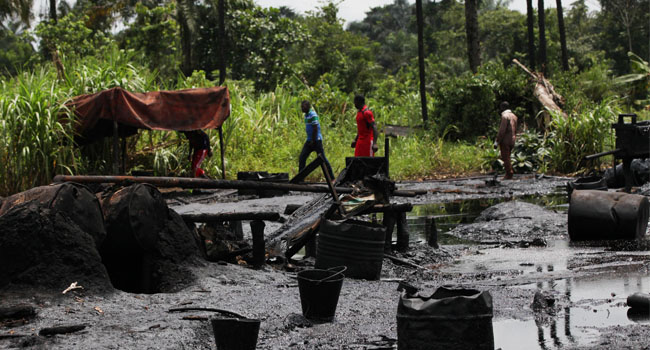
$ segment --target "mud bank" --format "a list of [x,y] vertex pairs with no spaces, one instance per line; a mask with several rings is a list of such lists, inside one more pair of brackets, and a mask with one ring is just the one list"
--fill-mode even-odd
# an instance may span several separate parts
[[[480,220],[457,226],[444,234],[457,240],[441,240],[441,249],[434,249],[413,238],[409,252],[396,255],[421,267],[404,266],[384,258],[381,280],[375,281],[344,279],[335,319],[332,323],[314,324],[302,318],[296,274],[267,265],[258,270],[233,264],[201,262],[183,267],[194,276],[174,287],[175,292],[150,294],[132,293],[90,285],[63,294],[59,289],[6,288],[0,291],[0,307],[24,304],[32,306],[37,314],[32,318],[0,321],[0,348],[69,349],[216,349],[208,318],[216,314],[204,311],[168,312],[176,307],[203,307],[223,309],[262,320],[257,349],[396,349],[397,283],[402,280],[431,293],[440,285],[461,285],[488,291],[493,296],[495,349],[636,349],[646,347],[650,332],[643,318],[628,318],[624,298],[636,291],[650,292],[650,255],[643,244],[622,247],[611,244],[572,244],[566,235],[566,213],[528,204],[516,199],[527,196],[544,196],[561,191],[567,179],[527,176],[493,186],[487,177],[446,181],[397,183],[399,189],[427,189],[426,195],[398,200],[421,205],[484,198],[504,199],[504,203],[491,208]],[[170,208],[180,213],[198,213],[216,210],[247,211],[252,208],[283,213],[286,205],[306,203],[314,197],[294,194],[267,199],[241,198],[231,193],[213,200],[203,192],[203,203],[192,203],[192,196],[184,197],[183,202],[168,198]],[[84,330],[48,337],[37,335],[44,327],[84,325]],[[542,293],[553,302],[551,307],[533,308],[535,293]],[[298,268],[310,267],[312,259],[296,262]],[[265,232],[272,232],[274,223],[270,223]]]

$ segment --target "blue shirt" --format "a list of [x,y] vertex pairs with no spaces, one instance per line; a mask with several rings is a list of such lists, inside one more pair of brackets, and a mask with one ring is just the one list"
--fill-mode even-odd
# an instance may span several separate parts
[[312,110],[308,111],[310,112],[305,113],[304,118],[307,136],[307,141],[312,141],[313,128],[317,128],[317,140],[322,140],[322,135],[321,135],[319,119],[318,115]]

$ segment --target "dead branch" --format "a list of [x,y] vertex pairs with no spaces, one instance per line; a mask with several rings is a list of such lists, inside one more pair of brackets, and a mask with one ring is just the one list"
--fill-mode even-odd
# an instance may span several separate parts
[[50,336],[60,334],[65,334],[80,331],[86,328],[86,325],[82,324],[77,325],[61,326],[44,328],[39,331],[39,335],[42,336]]
[[546,79],[542,73],[531,71],[516,59],[513,59],[513,62],[528,74],[530,78],[535,81],[535,86],[533,92],[534,95],[538,100],[546,109],[560,113],[566,119],[567,115],[559,106],[564,104],[565,100],[562,96],[555,92],[553,85]]

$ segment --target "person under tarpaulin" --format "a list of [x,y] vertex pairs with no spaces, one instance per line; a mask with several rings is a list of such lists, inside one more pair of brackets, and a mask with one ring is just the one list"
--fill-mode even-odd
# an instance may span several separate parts
[[496,144],[498,145],[500,151],[500,155],[505,167],[505,176],[502,178],[505,180],[513,178],[514,171],[511,162],[511,153],[514,147],[516,138],[517,122],[518,118],[509,108],[509,102],[503,101],[499,107],[501,117],[500,121],[500,125],[496,140]]
[[304,118],[306,134],[306,140],[299,156],[299,171],[302,171],[305,166],[307,158],[312,152],[316,152],[317,154],[322,156],[324,162],[330,177],[330,179],[334,179],[334,174],[331,166],[325,155],[323,145],[323,140],[318,116],[315,111],[311,107],[311,103],[305,99],[301,104],[301,109],[304,114]]
[[356,117],[357,131],[357,135],[354,142],[352,142],[351,147],[355,149],[355,157],[372,157],[378,149],[376,142],[378,139],[378,131],[376,126],[373,112],[368,107],[365,103],[365,98],[361,95],[354,96],[354,104],[358,111]]
[[183,133],[187,138],[189,142],[189,151],[188,160],[191,160],[191,170],[192,176],[197,177],[208,178],[204,170],[199,167],[206,157],[211,157],[212,153],[210,145],[209,137],[203,130],[193,130],[191,131],[183,131]]

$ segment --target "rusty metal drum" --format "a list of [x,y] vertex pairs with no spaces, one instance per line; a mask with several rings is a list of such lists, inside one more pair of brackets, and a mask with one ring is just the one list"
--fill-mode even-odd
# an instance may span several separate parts
[[644,238],[648,223],[650,205],[647,197],[640,195],[594,190],[576,190],[571,194],[568,215],[568,227],[569,235],[572,241],[597,240],[615,240],[620,239],[631,240]]

